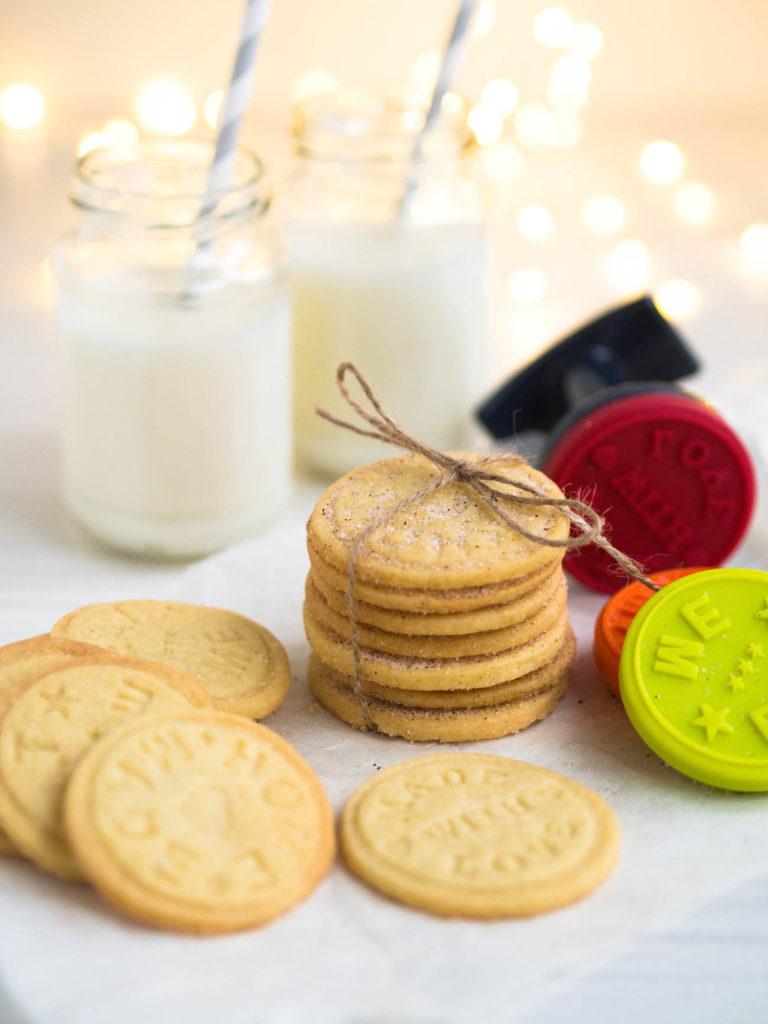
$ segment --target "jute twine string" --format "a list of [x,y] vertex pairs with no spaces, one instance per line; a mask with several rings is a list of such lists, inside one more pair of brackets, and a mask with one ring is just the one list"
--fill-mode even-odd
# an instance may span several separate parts
[[[349,361],[338,365],[336,376],[337,387],[347,404],[372,430],[335,416],[323,408],[316,408],[316,414],[328,422],[359,435],[376,439],[427,459],[440,470],[440,475],[427,485],[377,515],[357,537],[351,547],[348,564],[347,601],[353,661],[354,692],[366,731],[374,731],[363,682],[357,618],[356,574],[360,553],[372,535],[410,505],[436,492],[452,482],[467,484],[511,530],[537,544],[554,548],[576,549],[593,543],[603,549],[629,577],[656,591],[660,588],[645,575],[639,565],[609,542],[605,534],[605,520],[588,503],[576,498],[555,498],[520,479],[490,471],[489,466],[502,460],[512,468],[528,465],[525,459],[516,454],[495,454],[472,458],[471,462],[440,451],[407,434],[386,412],[360,370]],[[519,505],[538,506],[559,509],[572,526],[572,533],[562,539],[543,537],[527,530],[505,505],[510,502]],[[348,373],[354,377],[373,411],[369,411],[351,395],[345,379]],[[500,490],[493,484],[501,484],[514,489],[512,493]]]

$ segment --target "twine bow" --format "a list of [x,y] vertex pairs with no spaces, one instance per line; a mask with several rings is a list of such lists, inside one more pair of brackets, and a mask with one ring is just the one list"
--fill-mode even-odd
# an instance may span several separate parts
[[[495,453],[469,461],[440,451],[407,434],[386,412],[360,370],[351,362],[344,362],[337,367],[336,382],[342,397],[357,416],[373,429],[368,429],[335,416],[323,408],[316,408],[316,414],[328,422],[359,435],[372,438],[424,457],[437,467],[440,473],[433,481],[381,513],[358,535],[351,547],[348,564],[347,599],[353,661],[354,690],[366,732],[374,730],[363,684],[357,617],[356,572],[360,553],[372,534],[410,505],[454,482],[465,483],[513,531],[533,542],[548,547],[574,549],[594,544],[603,549],[629,577],[656,591],[660,588],[645,575],[638,564],[610,543],[605,534],[605,520],[588,503],[576,498],[555,498],[523,480],[491,471],[489,465],[503,461],[512,467],[529,465],[520,455]],[[510,501],[517,505],[558,508],[571,525],[571,534],[561,539],[542,537],[526,529],[504,505]],[[348,373],[355,378],[373,411],[369,411],[351,395],[345,379]],[[494,484],[502,484],[514,489],[513,494],[501,490]]]

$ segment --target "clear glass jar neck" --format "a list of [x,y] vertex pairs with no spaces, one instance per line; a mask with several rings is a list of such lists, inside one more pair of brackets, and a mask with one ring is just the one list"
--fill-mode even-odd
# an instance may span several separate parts
[[478,206],[473,157],[477,141],[466,123],[467,106],[460,102],[454,110],[444,112],[437,125],[423,139],[417,154],[417,141],[424,123],[425,112],[401,101],[386,99],[359,92],[337,92],[298,104],[294,112],[292,131],[297,167],[294,183],[294,197],[319,200],[325,216],[333,220],[391,220],[409,181],[416,189],[412,213],[419,219],[451,220]]
[[241,149],[236,155],[229,187],[213,192],[207,191],[208,175],[214,152],[213,142],[192,140],[157,140],[123,150],[96,150],[79,161],[70,191],[70,199],[81,215],[78,224],[57,249],[57,266],[62,280],[103,293],[129,292],[133,295],[167,296],[174,302],[180,294],[198,301],[206,296],[223,295],[232,287],[271,285],[280,264],[279,240],[270,218],[264,216],[272,199],[265,186],[262,165],[255,156]]
[[206,237],[218,235],[247,218],[260,217],[269,208],[271,197],[265,185],[263,167],[256,155],[240,149],[235,158],[230,184],[226,188],[208,191],[208,176],[214,153],[214,144],[208,141],[159,139],[123,149],[97,149],[79,160],[70,190],[70,201],[89,220],[99,223],[100,229],[128,235],[179,236],[190,234]]

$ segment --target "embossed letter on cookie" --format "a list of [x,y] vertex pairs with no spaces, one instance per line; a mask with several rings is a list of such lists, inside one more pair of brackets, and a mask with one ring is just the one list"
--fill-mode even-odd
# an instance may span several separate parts
[[473,754],[445,754],[416,759],[386,770],[358,789],[344,809],[341,837],[343,853],[351,869],[371,885],[399,901],[442,915],[487,918],[531,915],[556,908],[582,898],[610,874],[619,853],[619,827],[613,812],[596,793],[552,771],[502,757]]
[[130,726],[107,737],[80,763],[68,791],[65,809],[66,832],[87,876],[111,903],[142,921],[183,931],[210,933],[236,930],[263,924],[304,898],[324,876],[333,857],[334,843],[331,810],[319,780],[292,747],[268,729],[227,713],[170,715]]

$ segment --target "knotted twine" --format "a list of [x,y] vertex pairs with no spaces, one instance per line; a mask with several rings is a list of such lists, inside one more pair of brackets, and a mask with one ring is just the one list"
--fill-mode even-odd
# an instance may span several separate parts
[[[358,559],[363,548],[374,532],[388,523],[407,507],[434,493],[453,482],[465,483],[514,532],[537,544],[554,548],[574,549],[594,544],[603,549],[629,577],[656,591],[660,588],[645,575],[637,563],[610,543],[605,534],[605,522],[602,516],[586,502],[577,498],[554,498],[535,486],[514,477],[489,471],[490,465],[501,461],[509,464],[511,468],[529,465],[522,456],[510,453],[495,453],[466,460],[440,451],[407,434],[387,413],[360,370],[353,363],[345,362],[337,367],[336,382],[342,397],[355,414],[373,429],[368,429],[335,416],[323,408],[316,408],[316,414],[328,422],[361,436],[372,438],[428,459],[441,472],[433,481],[377,515],[353,542],[349,554],[346,592],[352,652],[354,692],[361,714],[364,731],[374,731],[363,682],[357,616],[356,576]],[[508,501],[517,505],[558,508],[571,524],[571,533],[564,539],[554,539],[537,535],[526,529],[505,506]],[[368,410],[352,397],[345,379],[348,373],[355,378],[373,411]],[[494,484],[503,484],[514,489],[514,493],[499,490]]]

